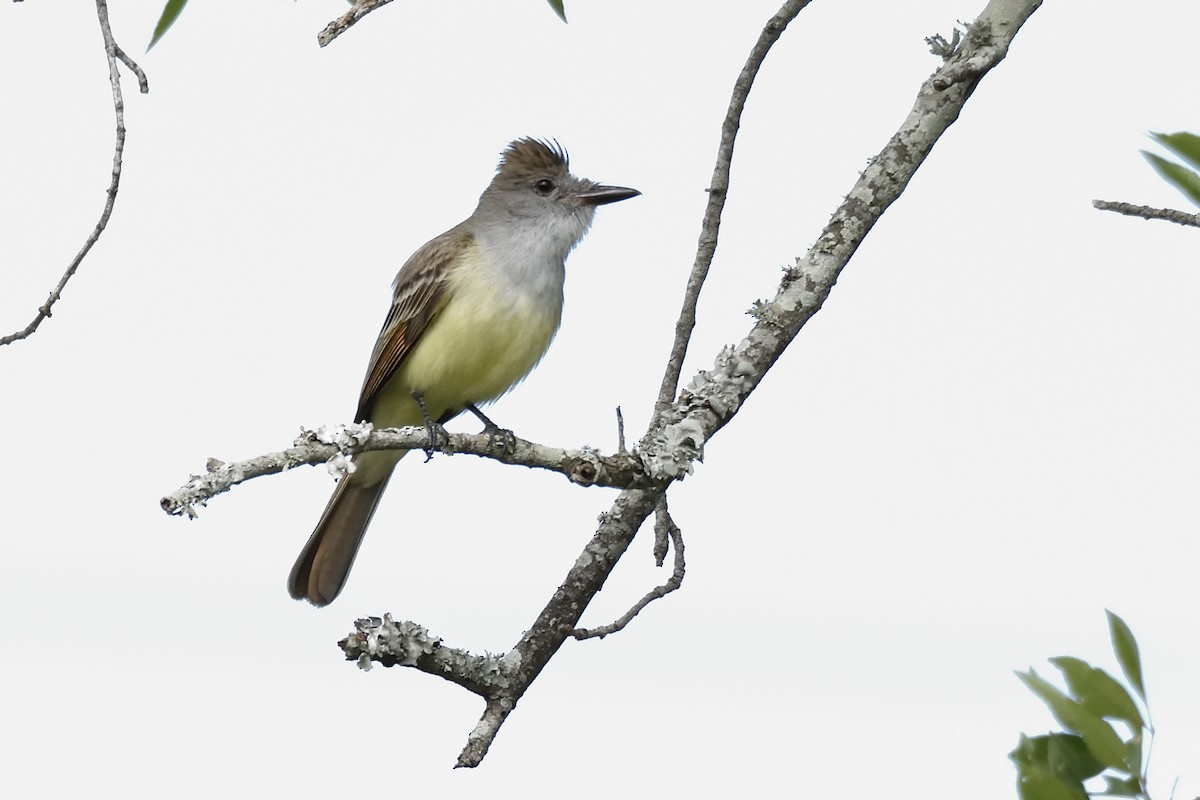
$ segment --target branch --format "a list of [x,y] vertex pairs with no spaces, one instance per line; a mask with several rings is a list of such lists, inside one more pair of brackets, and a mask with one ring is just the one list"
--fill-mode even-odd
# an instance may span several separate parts
[[[592,629],[576,628],[571,635],[578,640],[593,638],[603,639],[607,635],[620,631],[650,603],[680,588],[685,575],[685,564],[684,547],[681,530],[671,519],[666,507],[666,498],[664,494],[656,509],[656,554],[656,564],[661,567],[665,559],[667,536],[675,549],[675,555],[672,575],[665,583],[654,588],[644,596],[620,618],[607,625]],[[660,534],[663,537],[660,556],[657,539]]]
[[660,405],[641,445],[641,459],[655,485],[623,490],[601,519],[600,526],[546,606],[507,657],[522,666],[509,688],[489,699],[489,706],[459,757],[458,766],[475,766],[481,761],[505,716],[491,716],[494,703],[503,702],[510,711],[555,652],[572,633],[584,609],[602,586],[649,514],[654,510],[670,483],[687,475],[703,452],[703,444],[731,419],[768,370],[828,296],[840,272],[880,216],[902,192],[939,137],[952,124],[983,75],[1001,61],[1018,30],[1040,4],[1040,0],[991,0],[977,21],[969,27],[965,43],[920,88],[915,105],[901,127],[863,173],[814,246],[785,276],[774,300],[755,306],[756,322],[740,345],[719,352],[714,370],[699,373],[671,406]]
[[[229,464],[210,458],[204,475],[193,475],[185,485],[160,500],[160,505],[168,514],[197,518],[196,506],[204,506],[208,500],[249,479],[283,472],[297,466],[327,463],[332,473],[343,474],[353,468],[347,457],[365,451],[391,449],[425,449],[431,445],[425,427],[376,430],[366,424],[322,428],[317,431],[304,430],[289,449]],[[478,434],[449,433],[449,440],[432,449],[448,454],[461,453],[496,459],[505,463],[559,472],[578,485],[624,488],[646,482],[644,469],[636,453],[621,453],[606,457],[591,448],[568,450],[541,445],[514,437],[506,443],[485,432]]]
[[392,0],[356,0],[352,8],[336,20],[329,23],[318,36],[318,43],[320,47],[324,47],[359,21],[364,16],[382,6],[388,4]]
[[1200,227],[1200,214],[1189,214],[1179,210],[1159,208],[1114,201],[1093,200],[1093,207],[1099,210],[1112,211],[1124,215],[1138,217],[1148,220],[1155,219],[1169,221],[1185,226]]
[[682,308],[676,324],[675,333],[655,408],[664,409],[675,397],[684,360],[696,321],[696,306],[715,253],[722,214],[729,186],[729,178],[734,146],[745,104],[755,78],[767,54],[789,24],[812,0],[788,0],[764,27],[736,81],[726,115],[722,123],[720,144],[710,186],[695,260],[686,286]]
[[46,301],[38,310],[33,320],[23,329],[0,338],[0,346],[27,338],[38,328],[43,320],[51,316],[52,307],[59,299],[67,283],[106,227],[113,210],[121,176],[123,153],[126,131],[124,124],[124,106],[118,66],[118,61],[122,62],[137,76],[141,94],[148,94],[148,81],[144,72],[116,43],[110,28],[106,0],[95,0],[108,63],[116,122],[116,135],[111,182],[107,190],[107,198],[98,222]]
[[672,532],[678,530],[670,516],[667,505],[667,499],[665,495],[659,500],[655,510],[655,523],[654,528],[655,538],[653,551],[656,567],[662,567],[665,562]]
[[[785,273],[774,299],[753,306],[754,324],[739,345],[720,350],[712,370],[699,372],[673,402],[658,402],[649,428],[631,458],[638,462],[632,478],[600,520],[600,525],[538,617],[511,650],[501,658],[472,656],[465,651],[446,650],[413,622],[370,638],[375,628],[385,627],[390,620],[357,631],[365,646],[356,646],[354,659],[442,669],[441,675],[486,697],[486,708],[458,759],[457,766],[477,766],[509,714],[558,649],[573,634],[584,610],[596,595],[648,516],[660,506],[670,484],[690,474],[707,441],[733,418],[773,364],[825,302],[840,273],[882,214],[902,193],[939,138],[955,120],[983,76],[1003,59],[1018,30],[1040,5],[1040,0],[990,0],[980,17],[969,26],[961,47],[944,55],[944,64],[920,87],[915,104],[897,132],[864,171],[810,250]],[[740,75],[723,132],[713,195],[724,195],[733,138],[754,72]],[[689,282],[689,297],[693,297],[708,265],[703,252],[714,244],[723,197],[714,198],[706,214],[697,270]],[[397,438],[379,446],[414,448],[428,444],[423,430],[401,429],[387,432],[369,432],[369,438],[386,434]],[[768,24],[758,43],[774,43],[787,19],[781,15],[798,12],[804,3],[791,1]],[[462,451],[495,457],[486,433],[476,449],[474,437],[451,436],[451,446]],[[682,542],[675,531],[677,568],[682,573]],[[340,445],[321,452],[324,458],[344,450]],[[679,340],[686,350],[687,333]],[[384,656],[380,643],[389,642]],[[620,474],[622,461],[613,464]]]
[[508,668],[502,658],[492,655],[477,656],[463,650],[446,646],[439,637],[431,636],[426,628],[410,621],[394,622],[390,614],[381,618],[370,618],[355,620],[355,631],[338,643],[348,659],[356,661],[363,670],[370,670],[373,662],[386,667],[407,666],[446,679],[484,697],[505,685]]

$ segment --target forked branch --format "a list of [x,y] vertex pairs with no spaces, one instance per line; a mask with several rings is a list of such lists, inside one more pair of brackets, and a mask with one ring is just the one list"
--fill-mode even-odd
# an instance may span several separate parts
[[[659,402],[651,426],[639,445],[641,460],[654,484],[623,490],[601,520],[600,526],[534,623],[502,660],[507,667],[503,687],[488,695],[484,713],[459,757],[457,766],[479,765],[504,720],[562,643],[576,632],[576,624],[648,516],[655,510],[670,484],[690,472],[692,462],[702,456],[704,444],[736,414],[742,403],[802,328],[822,306],[845,265],[886,209],[899,197],[940,136],[953,123],[983,76],[1003,59],[1016,33],[1040,4],[1040,0],[991,0],[976,21],[969,26],[963,42],[919,89],[916,102],[899,129],[861,175],[812,248],[786,272],[775,297],[754,307],[755,323],[739,345],[721,350],[712,370],[699,373],[672,403]],[[702,236],[697,263],[704,263],[704,252],[711,244]],[[783,9],[798,12],[804,3],[786,3]],[[783,26],[788,20],[775,16],[769,26]],[[736,133],[740,105],[728,130]],[[728,161],[724,137],[720,160]],[[681,329],[688,326],[686,300]],[[670,368],[663,386],[672,385]],[[768,38],[777,39],[780,27]]]
[[0,337],[0,346],[27,338],[39,327],[43,320],[51,316],[52,308],[59,299],[66,285],[105,229],[113,211],[121,176],[126,131],[124,123],[124,105],[119,73],[118,62],[125,64],[137,77],[140,93],[148,93],[148,81],[144,71],[116,44],[109,22],[106,0],[96,0],[98,17],[107,57],[116,123],[116,139],[110,185],[107,190],[105,203],[99,220],[43,305],[39,307],[32,321],[24,328],[11,334]]
[[[360,623],[343,644],[347,653],[364,667],[374,663],[411,666],[453,681],[486,698],[483,716],[470,734],[456,765],[470,767],[480,764],[501,726],[537,676],[566,640],[582,632],[576,627],[583,613],[651,513],[666,506],[662,503],[670,484],[690,474],[710,438],[731,420],[778,358],[827,299],[839,275],[884,211],[900,196],[941,135],[951,126],[984,75],[1002,60],[1021,26],[1040,5],[1042,0],[991,0],[957,46],[944,49],[942,65],[920,86],[914,106],[897,131],[859,177],[810,250],[785,273],[774,298],[753,306],[754,323],[738,346],[722,348],[711,370],[701,372],[675,397],[682,361],[695,320],[695,302],[712,260],[736,134],[746,99],[762,59],[790,21],[807,5],[806,0],[790,0],[769,20],[736,84],[725,123],[693,272],[689,280],[676,337],[651,423],[632,455],[640,474],[620,492],[594,534],[540,614],[516,644],[502,656],[480,656],[445,647],[416,623],[394,623],[389,617]],[[676,575],[682,580],[683,543],[674,525],[660,526],[676,549]],[[389,446],[408,448],[422,445],[406,431],[391,431],[399,438]],[[665,558],[666,547],[658,542],[655,555]],[[679,582],[673,577],[658,593]]]

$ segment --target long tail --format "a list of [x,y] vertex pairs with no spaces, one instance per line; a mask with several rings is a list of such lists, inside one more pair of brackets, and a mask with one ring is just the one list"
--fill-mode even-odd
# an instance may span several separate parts
[[307,600],[315,606],[326,606],[335,599],[343,587],[367,528],[390,478],[390,470],[380,480],[367,486],[348,475],[339,483],[319,522],[299,556],[289,576],[288,591],[293,598]]

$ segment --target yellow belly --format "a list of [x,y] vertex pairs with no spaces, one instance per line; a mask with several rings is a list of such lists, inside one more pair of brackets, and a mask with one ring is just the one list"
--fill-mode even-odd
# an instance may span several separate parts
[[374,405],[371,420],[378,428],[419,424],[424,420],[410,394],[415,390],[422,392],[432,418],[437,419],[447,412],[461,411],[466,404],[482,404],[498,398],[526,377],[546,353],[561,320],[561,303],[537,304],[533,298],[517,293],[498,291],[487,270],[459,268],[452,276],[448,290],[450,299],[382,390]]

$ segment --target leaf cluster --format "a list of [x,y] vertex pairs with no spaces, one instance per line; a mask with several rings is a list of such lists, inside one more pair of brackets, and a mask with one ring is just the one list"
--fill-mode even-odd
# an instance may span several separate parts
[[[1070,655],[1048,659],[1059,670],[1066,685],[1065,692],[1030,669],[1016,674],[1020,680],[1046,704],[1064,731],[1033,737],[1022,735],[1017,746],[1009,755],[1018,771],[1018,793],[1021,800],[1087,800],[1095,795],[1147,799],[1146,778],[1152,732],[1138,644],[1129,626],[1110,610],[1107,615],[1113,649],[1126,683],[1122,683],[1107,672]],[[1090,792],[1084,783],[1101,778],[1104,786]]]
[[1189,132],[1179,132],[1167,134],[1152,132],[1149,136],[1184,163],[1175,162],[1144,150],[1140,152],[1160,176],[1186,196],[1194,204],[1200,207],[1200,165],[1200,136]]

